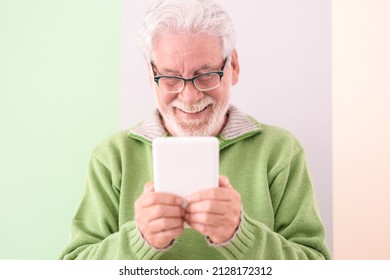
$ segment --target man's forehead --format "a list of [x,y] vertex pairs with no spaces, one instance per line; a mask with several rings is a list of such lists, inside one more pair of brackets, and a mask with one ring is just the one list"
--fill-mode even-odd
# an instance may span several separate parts
[[191,35],[179,33],[180,34],[167,34],[163,36],[158,37],[155,41],[153,45],[153,51],[156,56],[161,56],[162,58],[166,58],[170,59],[179,58],[185,59],[186,57],[196,59],[209,56],[212,57],[217,56],[221,51],[221,46],[220,41],[216,38],[205,34]]
[[161,62],[160,65],[157,60],[155,66],[158,68],[159,72],[170,73],[181,73],[181,72],[186,70],[196,72],[196,71],[207,70],[215,69],[219,66],[217,64],[210,62],[202,63],[200,60],[199,63],[193,61],[190,63],[183,62],[178,64],[174,64]]

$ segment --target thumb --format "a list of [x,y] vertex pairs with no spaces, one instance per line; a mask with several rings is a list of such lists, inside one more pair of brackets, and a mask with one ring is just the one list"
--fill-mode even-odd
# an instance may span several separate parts
[[154,184],[153,182],[149,182],[145,184],[143,193],[155,192],[154,191]]
[[228,177],[221,175],[219,177],[219,187],[226,188],[233,188],[228,178]]

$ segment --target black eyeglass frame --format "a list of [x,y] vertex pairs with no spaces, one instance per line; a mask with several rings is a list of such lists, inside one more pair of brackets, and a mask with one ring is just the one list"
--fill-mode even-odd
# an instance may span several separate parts
[[194,86],[196,88],[199,90],[200,90],[196,85],[194,82],[194,80],[202,76],[204,76],[212,74],[218,74],[221,82],[224,73],[224,69],[228,58],[226,57],[223,63],[221,70],[213,71],[205,73],[200,74],[188,79],[178,76],[172,76],[162,75],[158,75],[155,69],[153,62],[151,62],[151,65],[154,76],[154,80],[158,86],[159,84],[159,80],[162,78],[175,78],[184,81],[184,85],[182,89],[183,90],[176,92],[178,93],[184,90],[185,87],[187,82],[191,82]]

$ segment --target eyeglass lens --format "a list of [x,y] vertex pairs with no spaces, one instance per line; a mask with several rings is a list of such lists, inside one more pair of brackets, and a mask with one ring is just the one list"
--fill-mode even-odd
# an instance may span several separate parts
[[[193,82],[195,86],[198,90],[203,91],[211,90],[217,88],[220,84],[220,75],[216,73],[212,73],[208,74],[202,75],[196,78]],[[175,93],[182,91],[185,85],[185,81],[179,78],[173,77],[164,77],[159,80],[159,87],[166,92]]]

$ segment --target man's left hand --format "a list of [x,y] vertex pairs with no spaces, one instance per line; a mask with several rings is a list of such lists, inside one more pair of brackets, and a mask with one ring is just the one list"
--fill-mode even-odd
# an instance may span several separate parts
[[241,196],[231,185],[228,178],[224,176],[219,176],[219,188],[213,188],[194,193],[187,198],[188,204],[186,209],[185,220],[191,227],[208,237],[214,244],[223,243],[232,238],[240,223],[241,207]]

